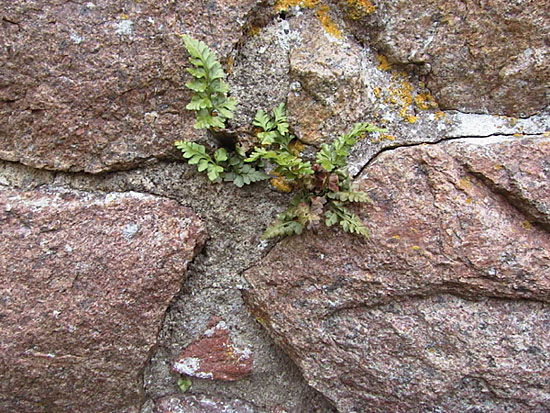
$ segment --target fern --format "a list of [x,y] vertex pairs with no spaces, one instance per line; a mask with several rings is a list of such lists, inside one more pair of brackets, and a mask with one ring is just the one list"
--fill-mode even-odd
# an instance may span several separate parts
[[353,202],[374,203],[370,198],[366,192],[350,190],[348,191],[329,192],[327,195],[328,198],[344,202]]
[[303,232],[303,226],[299,222],[295,221],[291,221],[283,222],[276,220],[264,231],[263,238],[266,239],[280,237],[284,237],[296,234],[297,236]]
[[347,232],[353,233],[367,237],[370,235],[368,230],[361,221],[358,216],[352,213],[341,204],[332,204],[330,210],[325,211],[325,224],[328,226],[332,226],[339,223],[343,230]]
[[225,74],[220,63],[217,60],[215,55],[204,43],[193,38],[187,35],[183,35],[182,39],[190,56],[190,63],[194,66],[186,70],[194,77],[193,81],[186,83],[186,87],[195,92],[191,101],[185,108],[196,112],[196,122],[194,126],[197,129],[210,128],[225,128],[225,123],[227,119],[232,119],[237,103],[235,99],[227,96],[229,89],[228,85],[224,80]]
[[184,158],[188,159],[188,163],[191,165],[197,165],[197,169],[200,173],[206,171],[208,178],[212,181],[218,181],[225,170],[221,163],[227,159],[227,153],[225,149],[221,148],[216,151],[213,158],[207,154],[204,146],[193,142],[178,141],[175,142],[175,146],[182,151]]
[[249,157],[244,161],[249,162],[254,162],[261,159],[269,161],[275,166],[273,171],[276,176],[283,177],[289,180],[297,180],[314,173],[310,162],[304,162],[291,144],[297,138],[290,133],[286,115],[285,103],[281,103],[272,111],[273,117],[269,116],[265,111],[259,110],[256,114],[253,125],[263,129],[257,135],[262,146],[256,147]]
[[246,185],[264,180],[269,179],[269,175],[263,172],[258,170],[249,164],[245,164],[243,157],[237,154],[235,154],[230,157],[229,164],[229,172],[225,173],[223,181],[232,182],[239,188]]
[[350,132],[335,139],[330,145],[326,144],[321,145],[321,149],[317,154],[317,161],[326,171],[330,172],[338,168],[342,168],[347,167],[347,158],[351,149],[365,133],[372,132],[386,132],[386,130],[367,123],[356,123]]
[[[216,182],[232,182],[239,187],[270,178],[273,186],[284,192],[298,192],[284,212],[277,215],[276,220],[264,231],[263,238],[282,237],[301,233],[306,229],[315,231],[322,222],[329,226],[339,225],[344,231],[368,237],[369,232],[358,216],[347,210],[346,205],[355,202],[372,202],[367,193],[354,189],[347,167],[348,156],[352,148],[366,133],[386,131],[368,123],[356,123],[349,132],[337,138],[330,144],[323,144],[315,157],[315,163],[303,159],[300,152],[303,146],[291,132],[284,103],[280,103],[269,113],[259,109],[252,123],[256,128],[257,145],[247,151],[237,145],[235,152],[228,153],[224,148],[217,149],[211,156],[205,147],[193,142],[180,141],[174,142],[190,165],[196,165],[199,172],[205,172],[210,180]],[[227,120],[232,119],[236,104],[235,99],[227,96],[229,90],[222,67],[213,53],[204,43],[185,35],[181,37],[189,53],[191,66],[187,71],[195,78],[185,85],[195,93],[186,108],[196,112],[195,128],[224,129]]]

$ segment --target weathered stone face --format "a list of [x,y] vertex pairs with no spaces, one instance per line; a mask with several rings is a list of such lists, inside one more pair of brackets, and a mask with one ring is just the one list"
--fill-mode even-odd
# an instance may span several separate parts
[[198,340],[192,343],[184,349],[173,363],[173,369],[178,373],[188,376],[213,380],[231,381],[235,381],[243,379],[251,373],[253,362],[252,350],[248,347],[240,348],[233,343],[226,323],[219,317],[211,317],[208,328]]
[[421,71],[427,74],[427,83],[442,108],[475,112],[496,113],[518,116],[528,116],[547,107],[550,103],[549,87],[550,71],[550,19],[547,11],[550,7],[550,0],[537,1],[533,0],[517,2],[503,0],[473,1],[448,0],[444,1],[427,0],[412,1],[379,0],[372,2],[373,8],[359,13],[354,5],[368,1],[339,1],[344,13],[353,24],[357,34],[378,49],[394,63],[420,65]]
[[205,231],[195,215],[174,201],[137,193],[96,195],[88,193],[52,189],[31,191],[3,190],[0,194],[0,273],[2,277],[0,317],[0,364],[2,372],[0,387],[0,410],[8,412],[108,412],[136,412],[142,401],[142,372],[154,348],[164,315],[170,301],[181,287],[188,264],[205,240]]
[[150,158],[174,155],[173,142],[183,137],[190,139],[198,133],[193,129],[193,115],[184,108],[191,96],[185,89],[187,54],[178,35],[187,33],[206,41],[220,56],[224,56],[238,40],[247,15],[257,0],[244,0],[196,2],[102,0],[91,2],[42,2],[38,8],[35,1],[3,2],[0,8],[3,46],[0,55],[0,158],[36,167],[57,170],[97,172],[113,169],[126,169]]
[[375,205],[356,210],[373,233],[369,241],[329,230],[285,240],[270,251],[266,260],[245,274],[251,285],[246,297],[256,317],[263,322],[301,368],[308,382],[332,400],[341,412],[426,411],[432,409],[463,411],[474,408],[498,411],[509,409],[520,412],[545,411],[550,407],[547,391],[550,374],[550,345],[546,339],[550,318],[550,237],[548,231],[550,140],[541,136],[532,138],[507,138],[463,139],[441,144],[402,148],[382,153],[359,177],[359,186],[370,193]]

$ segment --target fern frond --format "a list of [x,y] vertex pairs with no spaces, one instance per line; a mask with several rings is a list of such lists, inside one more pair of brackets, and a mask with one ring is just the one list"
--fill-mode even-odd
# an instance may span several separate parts
[[357,215],[351,212],[346,208],[343,205],[331,202],[330,209],[325,212],[325,224],[328,226],[332,226],[339,223],[344,231],[361,235],[368,238],[370,234],[368,230]]
[[224,181],[233,182],[238,187],[239,187],[264,180],[269,179],[269,176],[263,172],[258,170],[251,165],[245,164],[243,159],[238,155],[232,155],[229,160],[229,165],[230,171],[225,174]]
[[216,181],[220,180],[225,169],[221,163],[227,159],[227,155],[226,150],[222,148],[217,150],[214,155],[214,159],[206,153],[206,148],[202,145],[192,142],[178,141],[175,142],[175,146],[182,151],[183,157],[187,159],[190,165],[197,165],[198,172],[202,172],[206,171],[208,178],[212,181]]
[[317,154],[317,163],[321,165],[326,171],[331,172],[338,168],[345,168],[347,165],[347,158],[352,148],[364,134],[371,132],[386,132],[386,130],[367,123],[357,123],[353,126],[351,131],[337,138],[330,144],[322,144],[320,150]]
[[304,228],[299,222],[295,221],[289,221],[285,222],[275,221],[266,229],[262,237],[262,238],[266,239],[280,237],[284,237],[296,234],[298,235],[302,233]]
[[194,126],[196,129],[211,128],[225,128],[225,121],[232,118],[236,105],[236,99],[228,97],[229,87],[224,80],[225,74],[221,65],[218,61],[214,53],[210,50],[206,44],[187,35],[183,35],[182,39],[190,57],[189,61],[194,67],[186,69],[194,78],[194,80],[184,85],[195,93],[191,101],[185,108],[195,111],[197,120]]
[[367,202],[372,204],[373,202],[366,192],[350,190],[348,191],[329,192],[327,195],[329,198],[344,202]]

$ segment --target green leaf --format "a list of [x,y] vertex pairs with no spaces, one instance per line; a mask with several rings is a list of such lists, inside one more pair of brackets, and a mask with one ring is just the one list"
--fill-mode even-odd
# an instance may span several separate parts
[[262,238],[267,239],[273,238],[281,236],[283,237],[293,235],[295,234],[300,235],[303,231],[303,225],[296,221],[282,222],[276,221],[268,227],[263,234]]
[[196,129],[215,128],[225,129],[225,120],[233,118],[236,105],[236,100],[233,98],[228,98],[229,87],[223,79],[225,74],[221,65],[213,52],[209,49],[207,45],[187,35],[183,35],[182,39],[190,56],[190,63],[194,66],[186,70],[196,79],[184,85],[195,93],[191,101],[185,108],[195,111],[197,119],[194,126]]
[[258,110],[255,116],[253,123],[254,126],[257,126],[261,128],[266,132],[271,131],[275,126],[268,114],[264,111],[260,109],[261,110]]
[[215,181],[219,179],[221,174],[224,170],[224,168],[220,166],[213,164],[209,164],[208,166],[207,175],[210,180],[211,181]]
[[351,212],[342,205],[332,202],[330,206],[333,209],[325,212],[325,222],[327,226],[332,226],[338,222],[344,231],[361,235],[365,237],[371,236],[368,230],[361,221],[359,217]]
[[289,125],[287,122],[285,103],[280,103],[275,109],[274,107],[273,113],[277,130],[282,136],[286,135],[289,131]]
[[186,69],[191,75],[197,79],[201,79],[205,77],[206,77],[206,72],[204,68],[198,67],[191,67],[193,68],[188,68]]
[[348,191],[330,192],[326,195],[330,198],[345,202],[363,202],[374,203],[370,198],[366,192],[360,191],[355,191],[352,190]]
[[181,35],[182,39],[189,54],[193,57],[197,58],[201,58],[202,54],[201,50],[204,50],[205,44],[195,39],[188,35]]
[[336,213],[329,210],[325,212],[325,216],[326,220],[325,219],[325,224],[330,227],[339,222],[339,218],[337,214]]
[[267,146],[273,144],[278,136],[278,132],[274,131],[269,131],[271,132],[262,132],[258,133],[258,137],[260,140],[261,145]]
[[204,92],[207,88],[208,85],[202,80],[194,80],[196,81],[186,83],[185,86],[190,89],[196,92]]
[[[209,164],[210,163],[206,160],[205,159],[201,159],[198,164],[197,170],[200,172],[202,172],[208,168]],[[189,162],[190,164],[192,163],[190,162]]]
[[198,111],[201,109],[207,109],[212,107],[212,104],[209,98],[205,96],[199,95],[194,95],[191,101],[186,107],[189,110],[193,110]]
[[228,157],[226,149],[222,148],[219,149],[214,152],[214,158],[218,164],[219,163],[225,161],[229,158]]
[[192,381],[191,381],[190,377],[186,376],[185,377],[179,378],[177,382],[178,386],[182,392],[186,392],[192,385]]

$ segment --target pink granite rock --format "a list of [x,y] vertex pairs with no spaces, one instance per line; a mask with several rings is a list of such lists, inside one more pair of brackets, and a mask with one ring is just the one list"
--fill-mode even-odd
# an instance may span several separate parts
[[550,410],[550,344],[547,338],[550,321],[550,239],[548,224],[550,200],[550,138],[541,136],[528,138],[493,137],[484,139],[463,139],[435,145],[423,145],[386,151],[374,160],[357,180],[361,188],[370,192],[375,205],[355,209],[373,233],[369,240],[330,230],[290,238],[277,245],[263,262],[245,273],[251,285],[245,296],[253,312],[300,367],[308,382],[331,400],[341,412],[509,411],[522,412],[542,412]]
[[0,191],[0,272],[2,280],[0,287],[0,367],[2,378],[0,382],[0,411],[10,412],[137,412],[142,401],[142,372],[154,348],[166,309],[183,282],[187,266],[205,240],[205,231],[195,215],[174,201],[136,193],[95,194],[64,190],[42,189],[32,191],[4,190]]
[[253,361],[252,353],[250,349],[246,347],[241,349],[236,346],[231,339],[227,325],[220,317],[214,316],[210,321],[207,329],[200,338],[185,348],[174,363],[172,368],[178,373],[193,377],[204,378],[213,380],[234,381],[240,380],[246,377],[251,373]]
[[0,55],[0,158],[46,169],[93,172],[129,168],[148,159],[175,155],[173,141],[195,136],[193,115],[184,108],[192,95],[183,85],[188,81],[185,70],[188,58],[179,35],[186,33],[206,41],[222,59],[239,39],[248,14],[258,0],[239,0],[198,2],[102,0],[86,2],[41,1],[39,7],[33,0],[4,1],[0,5],[2,47]]
[[[339,0],[342,10],[355,29],[357,35],[371,44],[392,62],[417,68],[426,75],[427,84],[443,108],[474,112],[499,113],[518,116],[527,116],[542,110],[550,104],[550,96],[548,92],[550,73],[550,18],[547,11],[550,7],[550,0],[507,1],[503,0],[431,0],[411,1],[377,0],[347,1]],[[357,8],[362,4],[369,4],[373,7]]]

